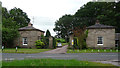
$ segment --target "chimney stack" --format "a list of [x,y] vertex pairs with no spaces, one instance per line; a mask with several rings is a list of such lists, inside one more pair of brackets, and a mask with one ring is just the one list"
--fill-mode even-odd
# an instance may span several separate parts
[[100,24],[99,20],[96,20],[96,24]]
[[27,25],[32,27],[34,25],[30,23],[27,23],[29,24]]

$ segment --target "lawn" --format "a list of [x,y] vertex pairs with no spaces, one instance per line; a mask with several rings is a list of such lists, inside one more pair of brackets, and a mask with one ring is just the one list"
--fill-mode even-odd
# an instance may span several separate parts
[[16,49],[4,49],[2,53],[26,53],[24,54],[37,53],[48,51],[52,49],[29,49],[19,48],[21,49],[18,48],[17,52],[16,51]]
[[77,49],[73,50],[74,49],[69,49],[68,48],[67,53],[113,53],[117,52],[115,53],[120,52],[118,50],[106,49],[85,49],[81,50]]
[[2,67],[2,61],[0,59],[0,68]]
[[114,66],[110,64],[104,64],[96,62],[80,61],[72,59],[73,60],[65,60],[51,59],[26,59],[24,60],[20,60],[8,61],[4,61],[2,62],[2,66]]

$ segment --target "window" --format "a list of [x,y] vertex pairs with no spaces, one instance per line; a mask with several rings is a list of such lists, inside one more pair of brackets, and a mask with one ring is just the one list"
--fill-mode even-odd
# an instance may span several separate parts
[[27,37],[24,37],[23,40],[23,45],[27,45],[28,44],[27,39]]
[[42,37],[38,36],[38,40],[42,39],[40,38]]
[[98,45],[103,45],[103,37],[98,37],[97,44]]
[[119,40],[115,40],[115,47],[118,47],[118,44]]

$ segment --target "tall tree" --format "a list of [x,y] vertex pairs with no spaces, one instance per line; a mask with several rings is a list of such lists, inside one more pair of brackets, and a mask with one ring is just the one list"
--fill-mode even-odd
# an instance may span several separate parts
[[[60,18],[55,22],[55,26],[54,31],[56,32],[58,36],[63,38],[68,37],[69,32],[74,31],[72,32],[80,33],[83,32],[78,30],[83,30],[84,32],[84,28],[95,24],[95,22],[97,19],[100,20],[100,23],[106,25],[115,26],[116,28],[116,32],[120,32],[120,20],[119,22],[120,16],[120,1],[116,2],[89,2],[81,7],[80,8],[74,15],[65,15]],[[79,33],[78,35],[80,35]]]
[[51,34],[49,30],[47,30],[46,33],[46,37],[52,36],[51,35]]
[[9,11],[4,7],[2,9],[2,45],[4,45],[6,47],[12,47],[13,45],[14,39],[18,37],[19,36],[18,29],[19,27],[26,26],[26,22],[27,24],[28,22],[30,21],[26,19],[29,19],[24,11],[23,13],[21,9],[17,9],[16,7],[16,10],[13,10],[13,9]]
[[16,25],[19,25],[17,26],[22,27],[27,26],[30,21],[30,20],[25,12],[24,12],[19,8],[15,8],[17,7],[14,8],[9,11],[10,15],[10,18],[11,16],[14,20],[15,22],[16,20]]
[[62,16],[61,18],[58,18],[60,19],[55,22],[55,28],[53,29],[56,33],[57,32],[58,37],[61,38],[67,38],[69,33],[73,28],[73,16],[71,15],[66,15]]

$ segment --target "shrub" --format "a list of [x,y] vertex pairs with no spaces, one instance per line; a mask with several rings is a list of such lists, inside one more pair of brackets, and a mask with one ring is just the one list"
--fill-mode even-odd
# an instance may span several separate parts
[[72,46],[68,46],[67,50],[68,49],[73,49]]
[[49,46],[49,37],[45,37],[45,43],[46,47],[44,48],[48,48]]
[[76,37],[74,37],[74,46],[75,50],[76,48],[80,48],[78,46],[78,38]]
[[60,38],[62,39],[57,39],[57,42],[66,43],[65,39],[64,39]]
[[87,30],[83,33],[81,33],[81,35],[77,37],[74,37],[74,46],[73,46],[76,50],[76,48],[79,49],[86,49],[87,48],[86,39],[86,38],[88,34],[88,30]]
[[44,48],[44,44],[45,46],[44,42],[40,41],[42,40],[37,40],[35,43],[36,47],[39,49]]
[[56,48],[56,40],[53,36],[53,48]]
[[16,46],[18,48],[22,48],[20,46]]

